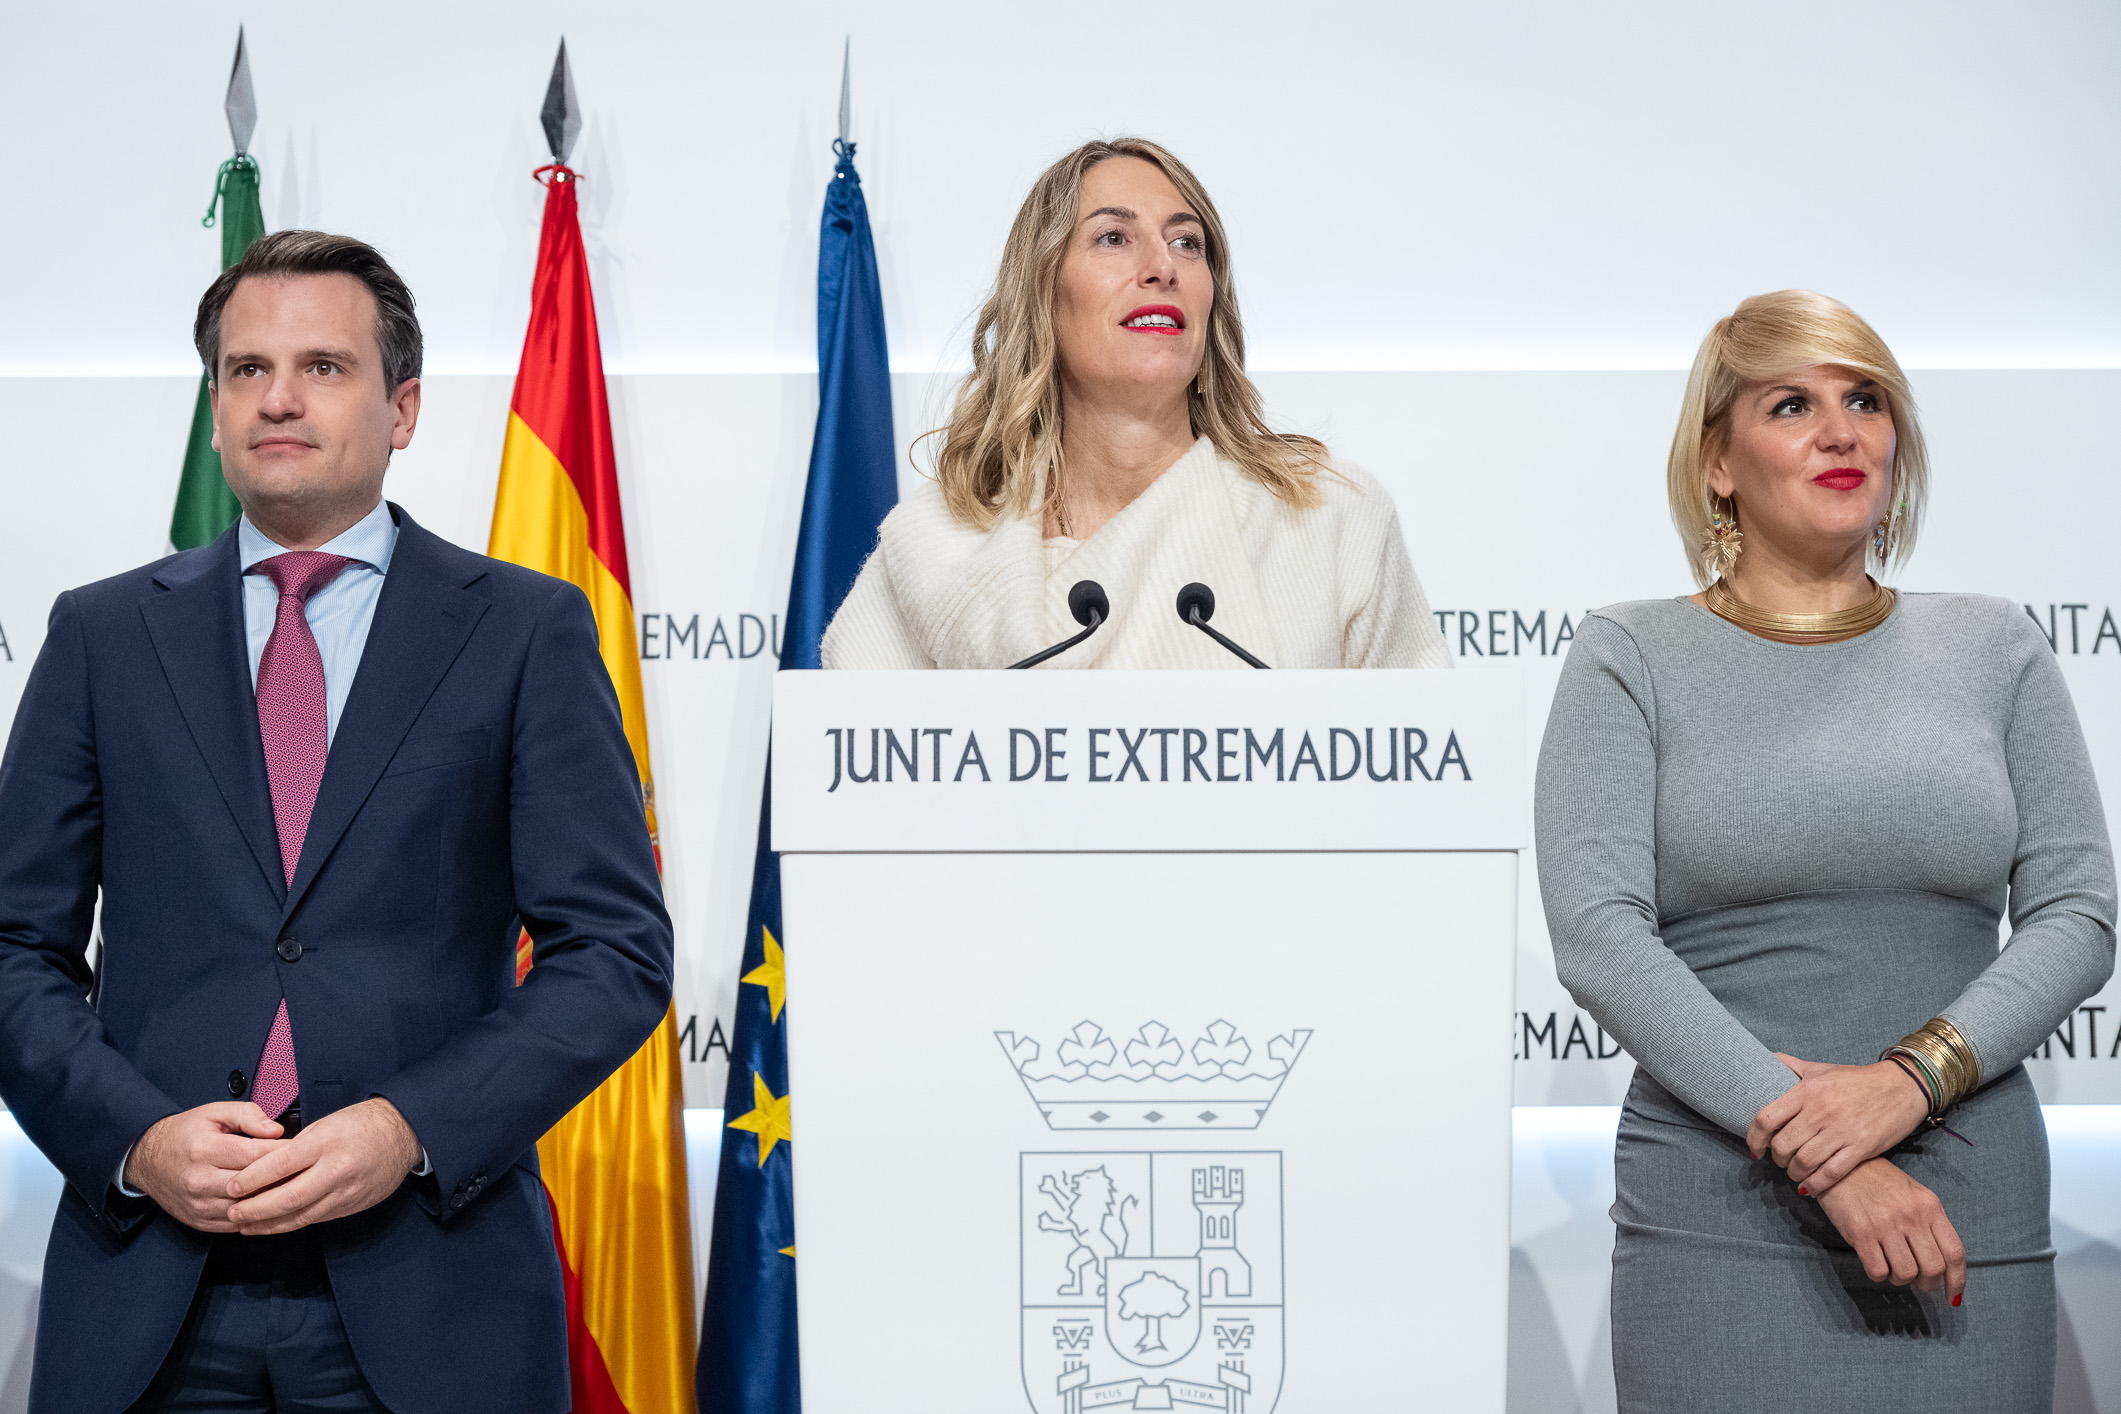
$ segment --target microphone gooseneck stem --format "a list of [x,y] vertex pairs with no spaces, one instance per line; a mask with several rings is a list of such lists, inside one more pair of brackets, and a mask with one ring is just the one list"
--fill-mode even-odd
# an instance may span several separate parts
[[1088,626],[1081,633],[1008,666],[1008,670],[1029,669],[1081,643],[1091,636],[1103,621],[1103,617],[1092,610]]
[[1202,619],[1199,607],[1195,606],[1189,612],[1186,620],[1254,669],[1268,670],[1269,666]]

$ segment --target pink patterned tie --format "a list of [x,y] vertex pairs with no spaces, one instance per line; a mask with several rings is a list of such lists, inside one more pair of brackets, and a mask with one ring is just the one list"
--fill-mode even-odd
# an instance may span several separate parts
[[[280,594],[275,625],[261,655],[256,677],[256,701],[284,874],[291,886],[326,763],[328,747],[327,692],[321,657],[305,615],[306,601],[353,562],[346,557],[312,551],[286,552],[258,563],[250,571],[268,576]],[[270,1116],[279,1117],[299,1098],[299,1084],[287,1006],[283,996],[257,1069],[251,1097]]]

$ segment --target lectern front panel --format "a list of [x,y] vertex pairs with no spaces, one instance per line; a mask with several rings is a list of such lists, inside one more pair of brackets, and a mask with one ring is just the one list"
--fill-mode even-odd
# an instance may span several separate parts
[[818,1411],[1087,1410],[1496,1411],[1503,1409],[1508,1261],[1509,1075],[1499,1038],[1511,1012],[1516,857],[1513,853],[796,855],[783,860],[805,1404]]
[[803,1390],[813,1414],[1218,1409],[1232,1414],[1501,1413],[1507,1322],[1510,1062],[1518,856],[1526,837],[1521,685],[1514,674],[1436,672],[994,673],[781,673],[775,688],[773,835],[782,860]]

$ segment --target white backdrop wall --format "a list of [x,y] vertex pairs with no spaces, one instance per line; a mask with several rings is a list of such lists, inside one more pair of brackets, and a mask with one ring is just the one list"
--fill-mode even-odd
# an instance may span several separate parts
[[[814,409],[814,375],[614,375],[611,382],[670,900],[679,935],[679,1015],[686,1032],[688,1103],[720,1104],[727,1054],[712,1044],[730,1016],[764,760],[770,678]],[[1528,667],[1535,724],[1584,610],[1616,600],[1687,591],[1685,563],[1662,508],[1661,459],[1683,374],[1595,372],[1262,373],[1271,410],[1284,425],[1315,431],[1380,477],[1398,501],[1411,551],[1462,672],[1504,661]],[[2011,597],[2052,630],[2103,780],[2121,782],[2121,591],[2110,559],[2071,551],[2069,525],[2097,526],[2121,517],[2106,424],[2121,395],[2121,370],[1921,372],[1915,377],[1936,459],[1933,514],[1905,587],[1962,589]],[[193,384],[183,377],[0,379],[0,424],[13,428],[0,550],[0,721],[10,715],[58,591],[152,558],[165,535],[171,460],[165,428],[184,426]],[[437,375],[429,380],[420,430],[386,487],[421,522],[466,546],[484,547],[511,378],[507,375]],[[1519,909],[1519,1006],[1503,1041],[1517,1049],[1520,1103],[1617,1103],[1632,1065],[1557,984],[1531,868]],[[2049,1102],[2121,1102],[2121,982],[2075,1015],[2032,1067]],[[900,428],[926,427],[949,388],[949,376],[901,374],[894,381]],[[84,428],[96,438],[93,475],[77,470]]]
[[[1466,667],[1546,618],[1549,678],[1563,618],[1609,600],[1687,587],[1654,489],[1682,368],[1706,323],[1748,292],[1799,284],[1848,298],[1919,368],[2075,371],[1922,385],[1940,447],[1939,517],[1908,582],[2009,594],[2047,617],[2081,691],[2113,678],[2121,644],[2098,636],[2113,577],[2096,557],[2069,554],[2110,501],[2099,411],[2121,359],[2121,280],[2110,251],[2121,200],[2121,115],[2107,82],[2121,56],[2121,9],[2089,2],[1985,6],[1800,3],[1774,12],[1701,4],[1221,4],[1143,30],[1030,5],[379,4],[351,12],[133,3],[12,10],[0,56],[0,117],[57,153],[0,237],[3,267],[23,272],[0,333],[0,394],[19,408],[0,475],[0,711],[11,707],[53,592],[155,552],[195,370],[188,319],[219,245],[195,220],[227,142],[219,101],[234,25],[248,22],[267,222],[355,231],[387,249],[421,298],[431,369],[427,420],[392,492],[461,544],[482,546],[540,210],[538,106],[557,36],[566,33],[587,120],[577,149],[635,560],[656,755],[682,940],[694,1104],[720,1099],[714,1018],[727,1012],[764,726],[764,689],[814,403],[814,254],[843,35],[855,42],[855,131],[877,234],[904,440],[933,423],[1014,206],[1040,165],[1087,135],[1140,130],[1185,154],[1217,194],[1231,228],[1254,365],[1284,421],[1323,432],[1393,486],[1429,589]],[[1554,987],[1536,907],[1524,909],[1521,1099],[1610,1101],[1625,1063]],[[2121,1006],[2081,1015],[2045,1085],[2050,1098],[2085,1098],[2063,1075],[2094,1074],[2121,1037]]]
[[1683,367],[1708,320],[1748,293],[1795,284],[1831,291],[1861,309],[1917,367],[2077,367],[2121,364],[2121,283],[2111,240],[2121,211],[2112,75],[2121,67],[2121,9],[2098,0],[1901,4],[1886,0],[1795,0],[1772,8],[1683,0],[1584,5],[1558,0],[1313,0],[1299,5],[1245,0],[1156,12],[973,0],[744,4],[718,0],[376,0],[356,7],[89,0],[5,8],[0,113],[25,162],[0,249],[14,278],[0,338],[0,373],[188,372],[190,314],[219,248],[195,223],[228,140],[219,105],[237,23],[249,24],[267,223],[351,230],[385,247],[421,298],[434,372],[505,372],[516,367],[537,226],[538,103],[563,31],[587,116],[577,153],[607,353],[615,372],[796,371],[814,368],[813,261],[844,34],[853,38],[855,134],[876,228],[895,367],[955,367],[961,337],[1028,180],[1053,156],[1089,136],[1136,130],[1171,144],[1209,184],[1231,228],[1256,367],[1276,369]]
[[[2121,768],[2120,586],[2106,539],[2120,509],[2108,424],[2120,390],[2121,8],[2099,3],[1710,5],[1236,3],[1148,14],[1001,4],[372,3],[353,10],[125,0],[0,14],[0,122],[24,153],[0,262],[12,275],[0,351],[0,726],[10,719],[54,593],[159,553],[196,375],[189,320],[219,247],[196,223],[227,141],[219,104],[236,23],[249,25],[267,224],[348,230],[384,247],[420,296],[431,374],[420,435],[392,473],[390,495],[460,544],[483,548],[539,218],[537,105],[562,31],[588,118],[577,150],[628,518],[689,1051],[688,1102],[715,1106],[751,848],[771,664],[814,408],[814,261],[843,34],[854,40],[856,138],[879,249],[902,443],[935,421],[1015,205],[1042,164],[1086,137],[1138,131],[1172,145],[1208,182],[1231,230],[1254,370],[1283,424],[1320,433],[1385,479],[1460,667],[1527,662],[1542,711],[1564,633],[1593,605],[1689,587],[1657,488],[1684,367],[1706,325],[1746,294],[1798,284],[1837,294],[1870,317],[1916,374],[1937,461],[1936,510],[1906,587],[1981,590],[2025,603],[2053,636],[2112,799]],[[1521,1140],[1513,1409],[1610,1408],[1603,1352],[1603,1119]],[[1629,1065],[1556,984],[1529,872],[1519,917],[1519,1016],[1498,1019],[1524,1104],[1613,1104]],[[2056,1151],[2066,1309],[2111,1328],[2121,1231],[2095,1217],[2119,1151],[2109,1142]],[[2033,1067],[2048,1101],[2121,1100],[2121,986],[2080,1011]],[[2121,1375],[2090,1337],[2065,1408],[2121,1410]]]

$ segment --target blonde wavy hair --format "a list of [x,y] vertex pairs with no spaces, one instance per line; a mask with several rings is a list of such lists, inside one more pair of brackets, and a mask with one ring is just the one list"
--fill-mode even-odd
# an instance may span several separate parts
[[1244,370],[1244,340],[1223,225],[1201,182],[1175,156],[1157,144],[1136,137],[1088,142],[1053,164],[1033,185],[1011,227],[993,289],[978,314],[972,341],[973,370],[959,386],[948,424],[923,435],[940,439],[933,468],[946,505],[956,520],[986,530],[1003,515],[1026,516],[1057,504],[1062,466],[1063,403],[1053,306],[1059,271],[1076,227],[1083,181],[1089,169],[1112,158],[1135,157],[1158,167],[1201,222],[1214,295],[1202,364],[1187,396],[1192,431],[1281,499],[1299,508],[1318,504],[1315,472],[1326,464],[1327,448],[1314,437],[1271,431],[1264,419],[1262,398]]
[[1735,515],[1735,506],[1719,505],[1709,485],[1709,473],[1729,444],[1733,403],[1742,386],[1809,365],[1830,364],[1850,369],[1874,381],[1882,390],[1897,435],[1884,556],[1873,546],[1866,554],[1876,573],[1904,564],[1913,549],[1926,504],[1928,473],[1926,448],[1908,380],[1888,346],[1863,318],[1837,300],[1807,290],[1787,290],[1750,297],[1710,329],[1692,365],[1668,462],[1668,492],[1672,521],[1685,547],[1695,582],[1706,589],[1712,557],[1702,551],[1714,509]]

